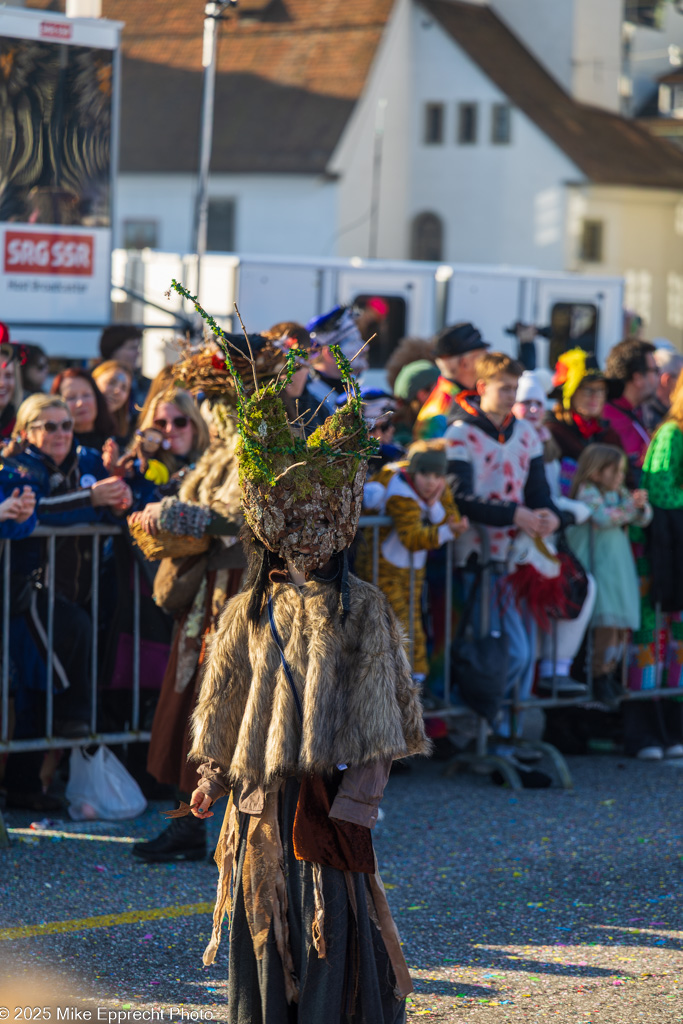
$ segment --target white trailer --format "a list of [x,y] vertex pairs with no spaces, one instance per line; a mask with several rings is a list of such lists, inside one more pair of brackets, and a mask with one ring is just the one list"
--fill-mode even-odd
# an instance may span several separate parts
[[[538,366],[548,366],[551,346],[555,355],[576,343],[594,351],[603,364],[608,350],[622,337],[623,281],[618,278],[547,272],[527,268],[499,267],[379,260],[263,257],[211,254],[203,259],[199,295],[202,305],[225,327],[233,327],[235,301],[249,330],[257,332],[285,319],[303,323],[339,303],[351,303],[362,297],[381,296],[389,304],[389,315],[379,345],[374,347],[370,365],[382,366],[390,350],[403,335],[428,338],[446,324],[466,320],[473,322],[496,349],[516,353],[516,339],[505,330],[518,321],[549,329],[550,342],[539,336],[536,343]],[[113,263],[114,300],[122,303],[117,316],[151,325],[146,334],[145,372],[154,373],[172,356],[173,315],[192,321],[193,308],[173,294],[169,301],[163,296],[174,276],[194,292],[196,285],[196,257],[150,251],[135,252],[115,251]],[[132,292],[155,305],[129,299]]]

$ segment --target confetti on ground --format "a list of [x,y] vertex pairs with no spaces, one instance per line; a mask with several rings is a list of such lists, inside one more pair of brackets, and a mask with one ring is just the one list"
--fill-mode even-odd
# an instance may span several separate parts
[[[683,1024],[683,813],[677,774],[660,765],[603,757],[570,760],[576,788],[572,796],[558,789],[512,795],[480,776],[441,777],[439,764],[425,762],[390,780],[374,845],[416,987],[407,1004],[407,1022],[423,1020],[440,1024],[520,1024],[550,1021],[566,1024]],[[216,869],[212,862],[160,865],[139,864],[129,853],[129,844],[158,832],[160,804],[133,822],[69,824],[68,834],[29,833],[31,813],[7,812],[12,845],[0,854],[0,920],[13,939],[2,944],[2,965],[32,997],[35,978],[56,978],[76,1005],[90,996],[102,1007],[142,1010],[177,1006],[189,1014],[210,1009],[216,1021],[227,1020],[227,946],[221,947],[215,966],[205,969],[200,958],[210,936]],[[209,823],[213,840],[221,823],[219,814]],[[169,917],[170,909],[195,908]]]

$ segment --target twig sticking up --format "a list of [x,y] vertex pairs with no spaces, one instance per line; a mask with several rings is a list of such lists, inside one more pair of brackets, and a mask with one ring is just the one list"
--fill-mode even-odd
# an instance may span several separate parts
[[295,468],[306,465],[306,461],[299,461],[301,462],[294,463],[290,465],[281,473],[274,479],[274,483],[276,483],[289,473],[289,472]]
[[244,334],[248,349],[254,378],[255,388],[255,396],[258,397],[259,391],[258,380],[257,380],[255,360],[247,332],[244,324],[242,320],[240,312],[236,302],[234,302],[234,307]]
[[333,394],[335,389],[332,389],[324,398],[320,403],[318,407],[314,410],[306,421],[302,425],[306,426],[313,420],[322,407],[326,402],[329,397]]
[[355,354],[355,355],[350,358],[349,361],[351,364],[364,350],[377,336],[376,332],[375,334],[370,337]]

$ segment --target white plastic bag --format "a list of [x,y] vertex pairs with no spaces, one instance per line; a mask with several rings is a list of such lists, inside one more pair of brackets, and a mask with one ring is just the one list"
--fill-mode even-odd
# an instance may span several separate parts
[[136,817],[144,812],[147,802],[138,785],[123,765],[106,746],[101,745],[95,754],[90,756],[82,748],[72,748],[70,760],[70,778],[65,792],[69,805],[69,816],[75,821],[102,819],[107,820],[122,820]]

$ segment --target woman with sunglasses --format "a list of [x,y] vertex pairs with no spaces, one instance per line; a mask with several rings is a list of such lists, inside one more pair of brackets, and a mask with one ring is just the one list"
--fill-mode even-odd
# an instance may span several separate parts
[[73,421],[74,438],[77,444],[101,452],[106,440],[117,432],[115,424],[106,402],[104,395],[100,392],[88,370],[77,367],[71,367],[57,374],[52,384],[51,394],[60,396],[66,403]]
[[[11,465],[25,475],[37,498],[37,516],[42,526],[61,526],[92,523],[124,514],[132,502],[131,490],[123,480],[108,477],[98,453],[74,445],[73,420],[66,403],[56,396],[35,394],[24,400],[18,411],[16,428],[24,449],[11,460]],[[76,536],[57,537],[55,555],[54,650],[54,735],[67,738],[85,737],[91,732],[91,625],[89,603],[92,580],[90,539]],[[44,576],[46,560],[45,539],[30,537],[12,544],[12,576],[31,582],[20,605],[13,602],[9,651],[16,670],[17,738],[27,738],[44,730],[44,711],[38,694],[45,691],[47,601],[46,588],[36,589],[35,584]],[[30,757],[10,758],[7,783],[13,805],[42,810],[56,809],[41,799],[38,763]]]
[[[162,492],[168,496],[177,493],[187,473],[192,469],[209,445],[209,430],[197,404],[188,391],[174,386],[157,395],[149,405],[139,424],[139,432],[154,429],[162,435],[165,445],[160,448],[155,458],[166,466],[171,476],[169,483]],[[141,514],[146,529],[154,536],[158,528],[161,511],[161,501],[147,504]]]

